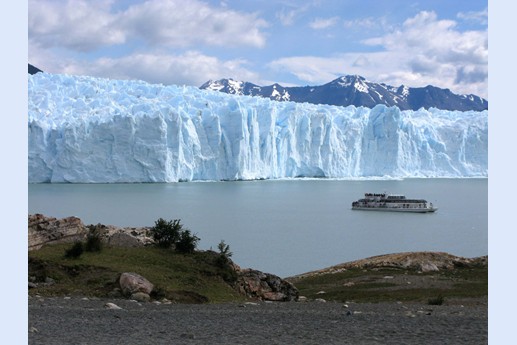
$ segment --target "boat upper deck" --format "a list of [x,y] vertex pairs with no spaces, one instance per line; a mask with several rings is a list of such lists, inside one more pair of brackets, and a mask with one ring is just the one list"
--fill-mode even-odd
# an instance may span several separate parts
[[358,200],[361,202],[371,202],[375,201],[389,203],[396,203],[400,202],[409,203],[427,203],[427,201],[423,199],[410,199],[406,198],[406,196],[399,194],[374,193],[365,193],[365,198]]

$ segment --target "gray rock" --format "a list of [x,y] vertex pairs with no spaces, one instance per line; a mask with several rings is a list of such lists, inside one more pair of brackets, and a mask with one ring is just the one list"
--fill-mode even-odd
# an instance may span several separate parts
[[131,293],[130,299],[135,300],[139,302],[146,302],[150,301],[150,295],[142,292],[137,292],[132,294]]
[[439,271],[439,268],[434,263],[430,262],[425,262],[420,264],[420,270],[423,272],[430,272]]
[[130,296],[138,292],[141,292],[145,294],[150,295],[150,294],[154,287],[154,285],[145,278],[138,274],[133,272],[125,272],[127,273],[122,273],[119,279],[119,284],[121,291],[124,296]]
[[140,240],[132,235],[133,234],[122,232],[117,232],[110,236],[108,244],[111,246],[126,247],[142,247],[145,245]]
[[110,302],[109,302],[105,304],[105,308],[108,309],[117,310],[121,310],[122,308],[115,304]]
[[51,285],[55,284],[55,280],[53,278],[49,277],[45,277],[45,284],[50,285]]

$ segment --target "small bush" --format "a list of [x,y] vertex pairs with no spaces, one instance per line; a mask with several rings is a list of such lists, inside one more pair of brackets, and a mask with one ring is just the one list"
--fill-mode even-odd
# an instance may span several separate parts
[[220,270],[219,274],[220,274],[223,280],[231,284],[237,281],[237,274],[233,266],[232,266],[230,258],[233,254],[230,250],[230,247],[222,240],[218,245],[219,255],[217,256],[216,263]]
[[150,230],[154,239],[159,247],[168,248],[173,246],[177,252],[188,254],[194,252],[200,239],[188,229],[184,229],[182,224],[180,223],[180,219],[176,219],[172,221],[167,221],[161,218],[155,222],[155,226]]
[[167,221],[160,217],[155,223],[154,227],[151,230],[152,235],[158,246],[165,248],[169,248],[177,243],[180,239],[180,235],[182,231],[183,225],[180,224],[180,220],[178,219],[171,221]]
[[428,305],[442,305],[444,302],[444,297],[440,295],[437,297],[433,298],[429,298],[428,301]]
[[217,265],[221,268],[225,269],[229,265],[230,259],[229,259],[233,254],[229,249],[229,245],[225,244],[224,240],[220,240],[222,241],[218,244],[219,255],[216,261]]
[[194,234],[191,234],[190,230],[183,230],[180,235],[178,242],[176,242],[175,247],[176,251],[180,252],[181,253],[189,254],[194,252],[200,239]]
[[232,256],[233,254],[230,250],[230,249],[229,245],[225,244],[224,240],[220,240],[222,241],[218,244],[218,247],[220,255],[222,255],[228,258]]
[[83,245],[81,242],[76,242],[72,247],[66,250],[65,251],[65,258],[73,258],[71,259],[79,258],[82,254],[84,250]]

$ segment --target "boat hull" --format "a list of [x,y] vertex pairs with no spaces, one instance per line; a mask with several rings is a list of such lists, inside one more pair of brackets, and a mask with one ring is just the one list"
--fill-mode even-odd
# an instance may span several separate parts
[[389,212],[394,212],[415,213],[431,213],[435,212],[438,208],[404,208],[386,207],[382,208],[372,207],[352,207],[352,210],[374,211]]

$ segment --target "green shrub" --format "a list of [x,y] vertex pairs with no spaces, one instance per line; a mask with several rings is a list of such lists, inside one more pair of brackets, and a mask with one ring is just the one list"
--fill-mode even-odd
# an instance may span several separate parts
[[154,227],[151,228],[151,233],[158,246],[165,248],[169,248],[177,243],[180,239],[180,235],[183,227],[184,226],[180,224],[180,220],[178,219],[171,221],[167,221],[160,217],[155,223]]
[[190,230],[183,230],[180,235],[179,241],[175,243],[175,248],[177,252],[189,254],[194,252],[200,239],[194,234],[191,234]]
[[180,219],[176,219],[172,221],[167,221],[161,218],[155,222],[155,226],[150,229],[152,235],[158,246],[165,248],[169,248],[173,246],[177,252],[189,254],[194,252],[200,239],[188,229],[184,229],[182,224],[180,223]]
[[222,241],[218,244],[218,247],[220,255],[224,256],[227,258],[231,257],[233,254],[230,250],[230,249],[229,245],[225,244],[224,240],[220,240]]
[[442,305],[444,302],[444,297],[440,295],[437,297],[433,298],[429,298],[428,301],[428,305]]
[[83,248],[83,244],[80,242],[76,242],[73,246],[65,250],[65,255],[64,253],[65,258],[73,258],[71,259],[79,258],[82,254],[84,250]]
[[230,259],[233,254],[230,250],[230,247],[222,239],[218,246],[219,254],[216,260],[216,264],[220,269],[219,273],[223,279],[225,281],[231,284],[235,282],[238,278],[234,268]]
[[218,244],[219,255],[216,261],[217,265],[221,268],[226,269],[229,265],[230,259],[229,259],[233,254],[229,249],[229,245],[225,244],[224,240],[220,240],[222,241]]

